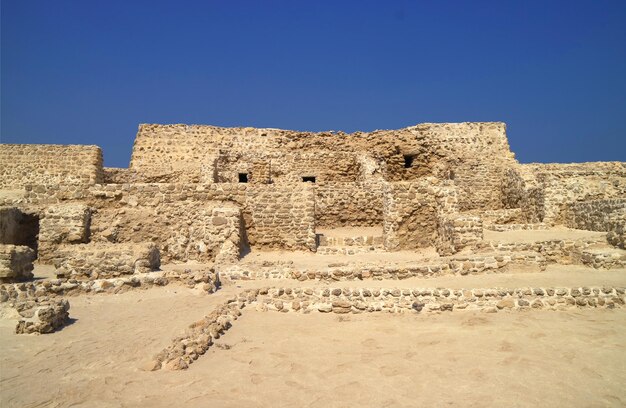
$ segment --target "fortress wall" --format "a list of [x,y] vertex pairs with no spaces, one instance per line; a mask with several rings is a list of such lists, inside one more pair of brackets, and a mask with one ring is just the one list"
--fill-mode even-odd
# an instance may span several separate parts
[[96,146],[61,145],[0,144],[0,189],[22,189],[25,184],[39,184],[46,185],[59,183],[85,186],[102,182],[103,175],[102,170],[102,154],[100,148]]
[[383,194],[384,182],[324,182],[315,185],[317,226],[322,227],[357,226],[380,226],[383,222]]
[[[441,179],[453,179],[459,190],[459,205],[462,210],[481,209],[499,209],[503,207],[500,189],[505,169],[516,162],[509,148],[504,123],[423,124],[403,129],[346,134],[342,132],[301,132],[275,129],[229,128],[190,125],[141,125],[134,145],[131,166],[143,182],[235,182],[239,172],[250,172],[249,183],[264,183],[270,180],[275,183],[288,183],[300,181],[302,176],[315,176],[317,181],[368,181],[372,179],[382,179],[390,181],[415,181],[423,177],[434,176]],[[413,159],[412,166],[405,167],[405,155]]]
[[384,245],[387,250],[392,250],[414,249],[433,245],[437,236],[437,206],[434,189],[430,181],[425,179],[419,182],[398,182],[385,184],[383,195],[383,225]]

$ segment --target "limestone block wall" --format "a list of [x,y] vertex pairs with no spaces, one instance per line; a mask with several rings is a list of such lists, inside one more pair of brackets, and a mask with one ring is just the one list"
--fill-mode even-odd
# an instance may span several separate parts
[[52,260],[58,277],[78,279],[90,279],[108,278],[137,273],[143,273],[158,269],[160,265],[159,249],[152,243],[125,244],[95,243],[85,244],[63,245],[57,247]]
[[461,251],[465,248],[471,248],[483,240],[483,223],[481,218],[477,216],[459,215],[451,215],[438,215],[438,236],[435,242],[437,251],[441,255],[450,255]]
[[93,209],[91,230],[92,240],[115,242],[149,241],[158,243],[165,259],[185,260],[190,259],[207,260],[215,257],[219,248],[215,239],[221,239],[212,226],[212,212],[214,208],[235,207],[241,208],[244,231],[242,241],[260,249],[271,248],[313,250],[315,246],[315,202],[314,187],[309,183],[298,183],[290,185],[272,185],[229,183],[199,184],[164,184],[152,184],[96,185],[86,189],[75,189],[71,186],[27,186],[26,199],[30,204],[47,205],[56,203],[77,202],[84,203]]
[[315,228],[315,193],[313,185],[306,183],[300,183],[279,188],[272,185],[257,185],[247,189],[246,194],[246,205],[245,209],[250,215],[246,221],[249,243],[253,246],[262,248],[316,251]]
[[102,162],[102,153],[100,148],[96,146],[68,145],[47,145],[39,144],[35,145],[21,144],[0,144],[0,190],[22,189],[27,184],[40,184],[44,185],[61,183],[85,186],[103,182]]
[[317,227],[362,226],[380,226],[383,222],[383,194],[384,182],[324,182],[315,184],[315,194]]
[[508,208],[521,207],[526,222],[543,222],[554,225],[564,223],[564,212],[569,204],[582,201],[622,198],[626,196],[626,163],[620,162],[597,162],[591,163],[556,164],[526,164],[514,166],[507,170],[502,187],[504,204]]
[[[502,209],[501,193],[499,191],[505,168],[516,163],[514,155],[510,150],[506,134],[506,124],[499,122],[478,122],[476,123],[426,123],[395,131],[383,131],[381,136],[393,135],[399,147],[399,153],[391,157],[386,166],[386,179],[395,181],[410,180],[424,176],[434,176],[442,180],[447,179],[453,181],[458,190],[459,207],[461,211],[477,209]],[[403,156],[413,156],[411,168],[404,168]]]
[[91,211],[87,205],[78,203],[72,203],[68,204],[62,204],[52,205],[46,208],[40,221],[38,256],[40,262],[48,262],[52,260],[59,245],[85,243],[89,242],[90,232]]
[[563,216],[564,224],[571,228],[595,231],[614,231],[623,233],[626,228],[626,197],[620,198],[600,200],[583,201],[571,203],[566,206]]
[[387,250],[413,249],[423,247],[431,246],[437,235],[437,206],[434,196],[434,190],[430,179],[425,179],[419,182],[404,182],[386,183],[383,194],[383,225],[384,245]]
[[154,242],[160,249],[161,257],[164,262],[193,260],[205,262],[215,260],[218,256],[222,261],[238,259],[242,247],[241,216],[239,207],[224,208],[222,202],[203,202],[182,200],[170,202],[159,202],[154,205],[145,205],[137,201],[119,208],[105,206],[97,210],[93,217],[92,226],[92,239],[96,242],[129,243]]
[[122,184],[136,182],[137,175],[132,170],[125,168],[121,168],[103,167],[103,175],[102,184]]
[[31,279],[33,276],[33,262],[35,259],[35,253],[30,247],[22,246],[0,244],[0,281],[5,282],[13,282]]

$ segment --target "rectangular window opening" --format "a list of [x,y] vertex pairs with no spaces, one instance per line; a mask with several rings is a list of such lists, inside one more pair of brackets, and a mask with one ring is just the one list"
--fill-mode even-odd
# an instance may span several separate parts
[[404,155],[404,167],[407,168],[411,168],[413,164],[414,156],[415,155]]
[[239,183],[247,183],[248,181],[248,174],[246,173],[239,173],[238,176]]
[[315,183],[316,181],[316,177],[312,176],[306,176],[302,177],[302,179],[303,182],[308,182]]

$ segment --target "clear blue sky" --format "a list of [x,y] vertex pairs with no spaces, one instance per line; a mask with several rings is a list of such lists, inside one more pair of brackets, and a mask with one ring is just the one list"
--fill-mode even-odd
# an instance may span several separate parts
[[171,1],[1,0],[1,142],[6,143],[56,143],[97,144],[103,148],[106,166],[127,167],[138,123],[177,123],[288,128],[299,130],[366,130],[399,128],[423,122],[506,121],[511,147],[521,162],[626,161],[626,1],[507,1]]

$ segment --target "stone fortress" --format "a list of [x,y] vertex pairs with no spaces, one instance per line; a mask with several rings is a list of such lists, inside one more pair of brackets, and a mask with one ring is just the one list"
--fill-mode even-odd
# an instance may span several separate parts
[[[199,287],[209,294],[234,282],[245,282],[238,294],[198,322],[151,360],[148,369],[183,369],[205,352],[247,306],[267,311],[356,313],[380,311],[421,313],[459,310],[510,311],[580,307],[616,307],[625,304],[624,287],[535,287],[450,289],[428,287],[427,277],[525,271],[541,273],[551,264],[584,265],[591,275],[600,268],[626,273],[626,162],[559,164],[520,164],[509,149],[505,123],[426,123],[402,129],[352,133],[334,132],[309,133],[285,130],[184,125],[140,125],[128,169],[103,167],[102,152],[98,146],[24,145],[0,144],[0,279],[0,300],[18,311],[17,333],[50,332],[63,327],[69,316],[69,296],[104,294],[171,284]],[[424,288],[394,288],[397,279],[424,277]],[[369,287],[367,283],[382,280],[386,286]]]

